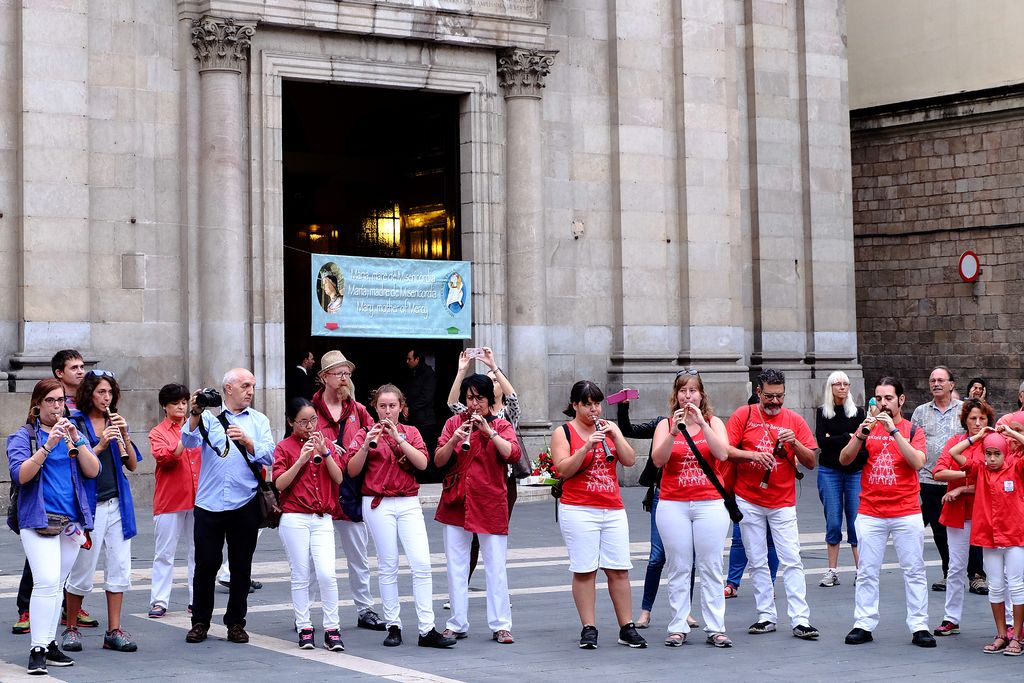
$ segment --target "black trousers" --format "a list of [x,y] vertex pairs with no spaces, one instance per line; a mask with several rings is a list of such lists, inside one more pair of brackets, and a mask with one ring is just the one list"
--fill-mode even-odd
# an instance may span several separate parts
[[947,576],[949,559],[948,542],[946,528],[939,521],[942,509],[942,499],[948,488],[942,484],[933,484],[921,483],[921,506],[924,525],[931,525],[935,543],[941,558],[943,577]]
[[251,579],[252,560],[257,541],[259,525],[259,507],[255,497],[238,509],[220,512],[209,511],[197,506],[194,510],[195,569],[193,583],[193,599],[192,624],[211,624],[214,605],[216,576],[223,559],[223,545],[227,542],[229,570],[231,575],[229,597],[223,623],[229,627],[235,624],[244,626],[246,622],[247,602]]
[[33,577],[29,563],[26,557],[26,559],[17,595],[17,607],[19,614],[29,611],[29,607],[33,586]]

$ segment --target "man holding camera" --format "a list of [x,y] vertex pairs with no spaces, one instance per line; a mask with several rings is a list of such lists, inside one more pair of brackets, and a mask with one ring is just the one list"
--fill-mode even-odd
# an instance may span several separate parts
[[879,621],[879,575],[888,540],[891,535],[904,577],[907,609],[907,623],[915,646],[930,648],[937,645],[928,628],[928,597],[924,557],[924,528],[919,495],[918,471],[925,465],[925,432],[902,418],[901,409],[906,399],[902,383],[894,377],[882,377],[875,388],[875,398],[879,411],[876,416],[868,415],[840,453],[840,465],[851,463],[863,447],[868,451],[868,459],[862,472],[862,488],[858,515],[855,523],[859,546],[859,562],[855,592],[855,625],[845,639],[845,644],[858,645],[873,641],[872,633]]
[[275,445],[268,417],[250,407],[256,385],[255,376],[247,369],[237,368],[228,372],[223,379],[223,409],[217,417],[206,410],[221,406],[221,396],[213,389],[203,389],[192,395],[189,419],[181,434],[181,441],[185,448],[201,447],[201,465],[194,512],[195,569],[192,626],[186,637],[187,643],[199,643],[206,639],[212,617],[216,575],[222,560],[222,549],[226,539],[231,577],[228,603],[223,622],[228,628],[228,641],[245,644],[250,640],[244,628],[251,577],[251,568],[260,522],[260,513],[257,498],[258,484],[248,460],[265,467],[272,464]]
[[759,374],[756,391],[758,403],[738,408],[728,421],[729,459],[735,463],[736,477],[735,491],[738,505],[743,514],[740,526],[743,543],[748,557],[758,620],[747,629],[752,635],[776,631],[777,614],[773,586],[768,565],[767,532],[771,532],[779,560],[779,572],[783,577],[792,632],[795,637],[807,640],[817,639],[820,632],[809,623],[810,610],[806,600],[806,581],[801,558],[796,510],[795,481],[803,476],[798,469],[798,463],[809,469],[814,469],[818,447],[813,433],[803,418],[784,407],[785,379],[783,372],[775,369],[765,369]]

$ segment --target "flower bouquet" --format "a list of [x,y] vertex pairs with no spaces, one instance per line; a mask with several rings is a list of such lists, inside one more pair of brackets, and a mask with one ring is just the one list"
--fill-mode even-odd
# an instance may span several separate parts
[[555,484],[558,480],[556,476],[553,472],[553,464],[550,452],[550,447],[539,454],[536,461],[532,461],[531,475],[521,480],[521,484],[525,485],[542,486],[550,486]]

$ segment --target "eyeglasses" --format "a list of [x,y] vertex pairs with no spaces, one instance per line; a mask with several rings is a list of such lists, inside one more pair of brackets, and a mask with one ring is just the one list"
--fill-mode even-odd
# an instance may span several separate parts
[[690,376],[699,377],[699,373],[696,369],[690,368],[684,368],[676,373],[676,378],[686,375],[686,376]]
[[318,417],[314,415],[312,417],[305,419],[298,419],[294,421],[294,424],[301,426],[305,428],[308,428],[314,425],[318,422]]
[[113,378],[115,377],[113,372],[101,369],[91,369],[86,374],[87,376],[102,377],[106,377]]
[[844,387],[849,387],[851,383],[847,382],[841,381],[837,381],[833,383],[833,386]]
[[43,400],[44,403],[49,406],[55,406],[64,404],[66,401],[66,397],[45,397]]
[[780,392],[778,393],[762,393],[761,396],[763,399],[771,401],[772,400],[782,400],[785,396],[785,392]]
[[324,373],[330,376],[340,378],[350,378],[352,375],[352,373],[348,371],[339,371],[337,372],[332,372]]

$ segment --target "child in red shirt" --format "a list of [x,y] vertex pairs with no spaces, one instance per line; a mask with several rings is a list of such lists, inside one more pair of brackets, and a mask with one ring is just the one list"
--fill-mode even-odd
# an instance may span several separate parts
[[976,475],[975,496],[970,542],[983,548],[985,570],[989,580],[989,598],[998,636],[982,650],[987,653],[1003,652],[1007,656],[1020,656],[1024,651],[1017,637],[1008,639],[1004,613],[1007,593],[1013,606],[1015,633],[1019,635],[1024,617],[1024,488],[1024,458],[1009,456],[1007,437],[1024,444],[1024,436],[1005,425],[999,425],[997,433],[989,432],[984,439],[984,460],[976,456],[970,461],[963,454],[951,453],[958,464]]

